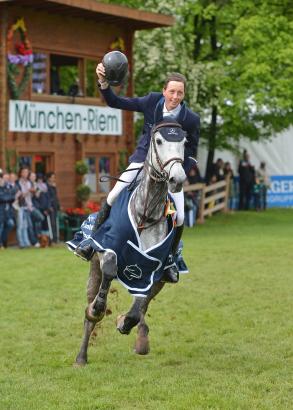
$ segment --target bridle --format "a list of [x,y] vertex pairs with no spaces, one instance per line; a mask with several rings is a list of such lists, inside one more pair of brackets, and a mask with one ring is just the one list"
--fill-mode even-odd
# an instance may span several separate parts
[[[154,173],[155,174],[149,173],[150,178],[158,182],[167,182],[169,179],[169,177],[172,167],[177,163],[183,164],[183,160],[179,157],[173,157],[164,162],[162,162],[158,152],[157,145],[155,139],[155,135],[157,131],[161,128],[166,127],[178,128],[182,129],[181,125],[172,123],[164,122],[153,127],[151,134],[151,142],[150,144],[151,154],[153,149],[154,150],[156,161],[159,166],[159,170],[156,169],[152,162],[145,161],[151,168]],[[165,168],[170,162],[174,162],[173,163],[170,168],[169,173],[166,172]],[[151,157],[152,159],[152,154]]]
[[[172,167],[177,163],[183,164],[183,160],[179,157],[173,157],[164,162],[161,159],[158,151],[156,142],[155,137],[156,132],[161,128],[165,127],[169,127],[176,128],[174,127],[182,128],[180,124],[164,122],[153,127],[151,134],[150,151],[151,149],[150,162],[147,160],[144,162],[150,167],[151,171],[149,171],[145,165],[144,170],[154,182],[165,182],[169,181],[169,178]],[[149,195],[149,187],[147,185],[147,189],[146,198],[144,204],[144,209],[143,214],[141,218],[134,214],[135,219],[137,223],[139,234],[143,230],[155,225],[160,222],[166,218],[165,212],[161,217],[150,222],[150,218],[147,217],[148,210],[151,215],[152,211],[156,208],[159,203],[160,199],[158,200],[155,196],[153,200],[148,203]],[[153,157],[152,152],[153,151],[158,165],[159,167],[159,171],[154,165],[152,159]],[[169,172],[166,172],[165,167],[172,162]],[[149,221],[148,225],[145,225],[145,221]],[[149,185],[150,179],[148,183]]]

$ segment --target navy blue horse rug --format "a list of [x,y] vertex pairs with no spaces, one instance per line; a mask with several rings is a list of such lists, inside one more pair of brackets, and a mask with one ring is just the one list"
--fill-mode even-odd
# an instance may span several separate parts
[[117,278],[128,290],[133,295],[147,296],[154,282],[160,281],[170,252],[174,234],[174,225],[176,217],[176,212],[167,215],[168,233],[165,239],[161,242],[146,250],[142,250],[140,237],[130,211],[130,200],[135,191],[130,191],[125,188],[118,197],[111,209],[110,215],[101,227],[91,236],[92,227],[93,227],[97,213],[91,214],[88,218],[81,226],[81,230],[75,235],[73,240],[67,242],[69,249],[73,251],[82,241],[90,239],[92,247],[96,251],[102,252],[106,250],[112,250],[116,254],[118,267],[117,274]]

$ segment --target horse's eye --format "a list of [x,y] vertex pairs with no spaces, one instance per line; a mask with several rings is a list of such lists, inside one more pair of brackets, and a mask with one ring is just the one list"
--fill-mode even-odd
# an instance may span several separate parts
[[158,145],[162,145],[162,140],[159,138],[156,139],[156,144]]

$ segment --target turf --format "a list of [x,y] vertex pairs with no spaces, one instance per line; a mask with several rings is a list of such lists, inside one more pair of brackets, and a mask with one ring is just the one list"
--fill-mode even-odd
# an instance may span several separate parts
[[129,336],[122,336],[114,329],[117,314],[127,310],[131,302],[130,296],[117,282],[113,286],[117,291],[110,295],[109,304],[112,314],[105,318],[89,348],[89,365],[84,368],[72,368],[81,340],[85,298],[85,289],[88,265],[73,256],[63,247],[25,250],[9,249],[0,253],[0,315],[0,409],[96,409],[100,410],[133,409],[141,410],[156,409],[172,410],[207,409],[293,409],[292,358],[293,264],[293,210],[283,210],[270,210],[264,213],[249,212],[215,216],[200,226],[184,229],[184,254],[191,271],[189,275],[182,275],[179,285],[167,285],[151,306],[147,319],[150,329],[151,353],[147,356],[138,356],[133,353],[134,333]]

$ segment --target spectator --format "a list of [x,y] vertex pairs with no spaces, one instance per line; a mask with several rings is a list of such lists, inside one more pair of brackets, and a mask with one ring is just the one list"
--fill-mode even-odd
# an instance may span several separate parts
[[3,239],[3,235],[5,220],[6,197],[5,186],[5,182],[3,177],[3,173],[1,171],[0,176],[0,250],[4,249]]
[[45,217],[41,211],[38,207],[39,204],[37,200],[40,194],[38,190],[38,187],[36,181],[36,175],[34,172],[30,172],[29,177],[30,183],[31,181],[32,204],[31,214],[30,214],[33,227],[34,236],[39,239],[41,234],[42,228],[42,223],[45,219]]
[[50,238],[53,242],[53,243],[57,243],[58,242],[59,234],[57,227],[57,223],[58,211],[60,210],[60,206],[57,192],[56,183],[56,178],[55,173],[51,172],[50,171],[47,175],[48,199],[49,197],[49,224],[52,226],[49,226]]
[[259,179],[260,185],[260,209],[265,210],[266,210],[267,206],[267,191],[270,187],[270,181],[266,168],[266,162],[262,161],[259,168],[256,173],[257,178]]
[[228,207],[230,210],[235,209],[235,189],[234,174],[230,162],[225,162],[224,167],[224,176],[226,180],[229,178],[229,190]]
[[220,158],[218,158],[216,162],[213,165],[210,178],[209,177],[209,182],[212,183],[220,181],[225,179],[224,172],[224,163],[222,159]]
[[32,196],[33,189],[31,183],[29,179],[29,167],[22,167],[19,172],[19,178],[17,182],[19,189],[16,195],[18,211],[17,224],[17,237],[19,244],[20,248],[28,247],[32,244],[36,247],[41,247],[34,232],[31,216],[31,213],[33,209]]
[[[185,226],[194,226],[197,218],[199,205],[199,191],[190,191],[184,193],[185,199]],[[204,182],[200,174],[198,167],[194,164],[187,175],[187,179],[184,184],[186,186],[194,184]]]
[[4,200],[4,211],[2,214],[2,218],[4,215],[4,221],[2,225],[0,237],[0,246],[7,247],[8,239],[8,235],[10,231],[16,226],[15,219],[15,211],[12,205],[14,201],[17,190],[15,183],[13,184],[10,183],[10,176],[8,173],[4,173],[3,176],[4,185],[1,191],[1,195]]
[[255,181],[253,187],[253,191],[254,207],[256,211],[260,211],[260,206],[261,188],[261,184],[259,178],[255,177]]
[[244,210],[242,209],[249,210],[254,180],[254,173],[255,175],[254,168],[250,162],[249,155],[245,149],[243,155],[243,159],[240,161],[238,170],[239,174],[239,210]]

